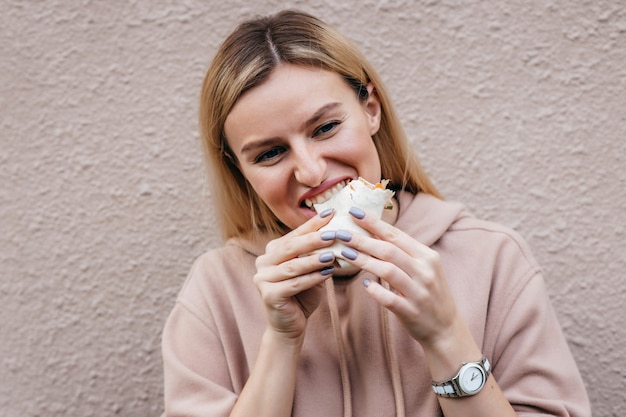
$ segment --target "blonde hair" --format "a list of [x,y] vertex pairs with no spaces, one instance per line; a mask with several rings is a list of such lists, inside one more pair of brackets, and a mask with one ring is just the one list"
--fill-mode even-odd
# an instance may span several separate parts
[[267,232],[282,234],[290,231],[271,211],[251,187],[238,168],[235,158],[230,151],[224,132],[225,120],[238,99],[246,91],[262,83],[277,65],[284,63],[316,67],[338,73],[352,86],[361,101],[367,99],[366,85],[371,82],[381,103],[381,129],[372,137],[380,158],[382,177],[388,179],[393,188],[406,190],[412,193],[422,192],[441,197],[422,168],[408,141],[379,76],[353,44],[335,29],[312,16],[299,11],[287,10],[274,15],[243,22],[222,44],[210,66],[204,80],[200,106],[200,122],[201,136],[219,221],[224,239],[232,237]]

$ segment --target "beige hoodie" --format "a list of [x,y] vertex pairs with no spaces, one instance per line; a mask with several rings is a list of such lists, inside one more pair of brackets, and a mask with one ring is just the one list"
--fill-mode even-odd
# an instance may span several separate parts
[[[449,282],[459,310],[478,344],[491,362],[494,376],[519,415],[543,415],[589,417],[591,413],[584,386],[548,298],[540,270],[523,240],[510,229],[472,218],[461,205],[440,201],[430,195],[399,193],[400,213],[396,226],[439,252],[446,278]],[[369,298],[362,285],[363,278],[378,280],[366,271],[348,283],[336,282],[328,287],[331,294],[310,317],[300,360],[292,415],[298,417],[341,416],[346,410],[356,417],[415,416],[441,416],[441,411],[430,385],[430,377],[420,345],[410,338],[392,314],[386,314]],[[245,383],[257,355],[265,325],[260,296],[252,281],[256,256],[263,251],[269,237],[255,242],[232,238],[225,247],[207,252],[195,262],[165,326],[163,337],[165,416],[228,416]]]

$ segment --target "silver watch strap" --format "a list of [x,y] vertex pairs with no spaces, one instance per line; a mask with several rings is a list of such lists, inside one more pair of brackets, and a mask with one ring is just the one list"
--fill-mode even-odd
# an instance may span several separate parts
[[481,360],[477,362],[467,362],[463,364],[455,376],[449,380],[441,382],[433,382],[431,383],[433,390],[436,395],[454,398],[463,397],[472,394],[467,394],[462,391],[458,383],[458,380],[462,367],[469,363],[474,363],[482,367],[485,373],[485,382],[489,375],[491,370],[491,365],[487,358],[483,356]]

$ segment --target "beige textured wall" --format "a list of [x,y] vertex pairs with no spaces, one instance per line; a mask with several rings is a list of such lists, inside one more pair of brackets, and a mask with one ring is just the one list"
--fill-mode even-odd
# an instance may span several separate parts
[[161,328],[193,259],[207,248],[219,244],[204,186],[196,122],[197,98],[202,77],[218,43],[240,18],[288,5],[311,11],[340,27],[362,47],[386,79],[424,164],[448,199],[464,201],[477,215],[509,225],[526,237],[545,270],[548,286],[571,347],[583,373],[597,417],[624,415],[626,370],[625,274],[626,172],[626,14],[623,0],[570,1],[386,0],[254,2],[214,0],[158,1],[33,0],[0,2],[0,332],[0,416],[157,416],[161,410],[162,383],[159,339]]

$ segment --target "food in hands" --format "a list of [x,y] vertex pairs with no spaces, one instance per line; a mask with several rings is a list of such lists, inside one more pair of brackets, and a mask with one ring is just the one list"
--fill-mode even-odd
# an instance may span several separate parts
[[[335,194],[329,199],[323,202],[313,204],[314,209],[319,213],[329,208],[334,209],[335,214],[329,223],[322,228],[321,231],[330,230],[345,230],[355,233],[359,233],[370,235],[367,231],[356,225],[348,210],[352,207],[357,207],[365,211],[370,215],[381,217],[384,209],[394,207],[391,200],[395,192],[386,188],[389,180],[384,180],[374,185],[361,177],[348,183],[345,187]],[[329,248],[325,248],[316,252],[332,250],[340,267],[344,268],[350,265],[341,254],[341,249],[345,246],[341,241],[337,241]]]

